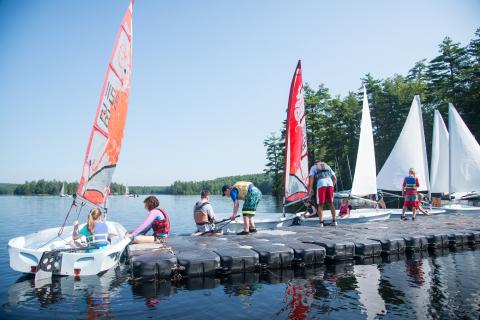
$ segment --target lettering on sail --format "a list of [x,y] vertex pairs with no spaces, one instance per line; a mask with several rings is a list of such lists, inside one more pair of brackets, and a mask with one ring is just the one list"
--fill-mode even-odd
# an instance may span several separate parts
[[116,106],[115,105],[116,96],[116,91],[115,89],[110,82],[108,82],[105,91],[104,97],[101,108],[99,118],[108,130],[108,126],[109,120],[111,116],[111,108]]

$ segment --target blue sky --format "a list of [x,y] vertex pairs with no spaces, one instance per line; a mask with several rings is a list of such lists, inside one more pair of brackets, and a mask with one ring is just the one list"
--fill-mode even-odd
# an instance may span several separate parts
[[[404,74],[420,59],[434,57],[443,38],[449,36],[465,45],[480,25],[480,1],[425,1],[176,1],[136,0],[133,17],[133,65],[130,104],[124,143],[114,181],[136,185],[165,185],[177,180],[196,180],[228,175],[262,172],[265,162],[263,140],[270,132],[278,131],[284,118],[291,78],[298,59],[302,59],[304,81],[316,87],[322,82],[335,94],[343,95],[360,87],[360,78],[369,71],[375,77],[386,77],[397,73]],[[78,1],[48,1],[0,0],[0,173],[0,182],[21,182],[40,178],[78,180],[89,135],[108,61],[128,0]]]

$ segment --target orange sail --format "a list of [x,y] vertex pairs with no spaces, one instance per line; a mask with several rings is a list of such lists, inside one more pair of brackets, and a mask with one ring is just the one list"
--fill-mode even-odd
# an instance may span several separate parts
[[132,20],[133,0],[127,9],[117,36],[104,81],[94,121],[93,127],[88,144],[81,177],[77,191],[77,195],[92,204],[97,205],[103,205],[110,192],[109,188],[115,168],[119,158],[127,115],[130,86],[132,59]]

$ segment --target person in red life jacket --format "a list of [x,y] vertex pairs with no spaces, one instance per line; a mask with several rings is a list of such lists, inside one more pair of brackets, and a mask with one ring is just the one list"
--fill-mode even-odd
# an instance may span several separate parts
[[339,216],[342,218],[348,217],[352,208],[352,207],[349,202],[348,198],[343,198],[339,209]]
[[412,207],[412,220],[415,220],[416,212],[417,207],[418,209],[419,203],[418,198],[418,194],[417,190],[420,185],[414,168],[409,168],[409,176],[405,177],[402,185],[402,196],[404,196],[404,202],[402,210],[401,219],[406,221],[405,212],[408,207]]
[[[149,196],[144,200],[145,208],[148,212],[147,216],[143,223],[136,229],[132,232],[125,235],[128,237],[133,238],[133,243],[164,243],[170,231],[170,221],[167,213],[163,209],[158,208],[159,204],[159,200],[154,196]],[[152,236],[146,235],[152,228],[153,234]]]
[[[94,208],[88,213],[87,223],[82,229],[78,230],[78,221],[74,221],[74,228],[73,230],[71,246],[75,248],[91,248],[87,251],[104,248],[110,244],[110,238],[116,235],[114,234],[109,234],[107,224],[101,220],[102,216],[101,210],[98,208]],[[83,235],[87,241],[85,245],[75,240],[80,240]]]

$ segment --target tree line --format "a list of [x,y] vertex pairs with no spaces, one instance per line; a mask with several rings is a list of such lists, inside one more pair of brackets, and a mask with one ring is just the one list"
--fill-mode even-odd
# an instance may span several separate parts
[[[418,94],[421,98],[426,141],[427,146],[431,145],[434,109],[438,109],[446,122],[448,111],[448,103],[452,102],[478,141],[480,136],[480,28],[476,30],[474,38],[464,47],[447,36],[439,46],[439,55],[430,60],[424,59],[417,62],[406,75],[396,74],[382,80],[367,73],[361,80],[361,86],[354,91],[350,91],[345,97],[335,96],[322,84],[316,89],[305,83],[304,89],[309,165],[313,164],[314,159],[319,158],[329,163],[338,176],[338,189],[351,189],[359,137],[364,84],[367,90],[374,135],[377,172],[381,169],[396,142],[407,116],[414,96]],[[284,144],[286,122],[284,121],[279,134],[271,133],[264,141],[267,162],[265,172],[273,181],[272,194],[283,197],[283,167],[285,152]],[[427,147],[429,159],[431,150]]]
[[[59,195],[63,183],[64,185],[64,193],[70,195],[75,194],[78,186],[78,182],[71,182],[52,180],[46,180],[42,179],[37,181],[27,181],[23,184],[15,185],[15,189],[11,188],[6,192],[1,194],[27,195]],[[125,194],[126,187],[124,185],[116,183],[111,183],[110,188],[111,194]]]

